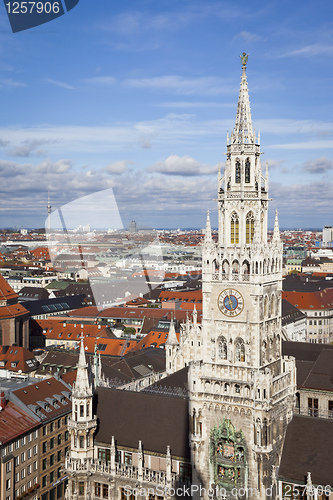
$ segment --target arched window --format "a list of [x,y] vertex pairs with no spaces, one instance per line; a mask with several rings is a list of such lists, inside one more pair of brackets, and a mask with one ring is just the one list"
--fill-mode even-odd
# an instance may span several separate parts
[[239,242],[239,218],[236,212],[233,212],[231,216],[231,240],[231,244],[238,244]]
[[250,243],[253,241],[254,231],[254,224],[255,220],[253,212],[249,212],[246,217],[246,243]]
[[236,360],[241,362],[245,362],[245,345],[243,340],[239,338],[236,344]]
[[227,358],[227,343],[225,338],[221,336],[218,342],[218,355],[219,359],[224,360],[228,359]]
[[80,448],[83,449],[84,447],[84,436],[82,435],[79,436],[79,440]]
[[247,158],[245,164],[245,183],[250,183],[250,162],[249,158]]
[[265,296],[264,303],[264,316],[265,318],[268,317],[269,311],[269,300],[267,296]]
[[235,169],[235,183],[240,183],[241,181],[241,168],[239,160],[236,160]]

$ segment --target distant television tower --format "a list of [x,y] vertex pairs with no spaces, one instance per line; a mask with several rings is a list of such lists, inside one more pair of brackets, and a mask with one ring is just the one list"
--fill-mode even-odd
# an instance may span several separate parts
[[48,190],[48,202],[47,206],[48,222],[48,230],[50,230],[50,219],[51,211],[50,194]]

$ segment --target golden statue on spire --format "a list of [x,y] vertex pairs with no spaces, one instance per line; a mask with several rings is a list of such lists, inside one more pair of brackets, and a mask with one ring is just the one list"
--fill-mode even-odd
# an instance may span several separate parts
[[243,53],[240,57],[242,62],[242,67],[245,68],[246,68],[246,66],[248,59],[248,53],[247,55],[244,51]]

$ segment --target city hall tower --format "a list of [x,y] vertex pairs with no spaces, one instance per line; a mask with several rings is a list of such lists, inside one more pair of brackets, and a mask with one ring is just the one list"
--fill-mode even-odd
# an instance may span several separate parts
[[190,423],[190,435],[193,481],[206,489],[217,487],[229,496],[237,491],[238,498],[271,499],[276,496],[276,470],[279,464],[286,427],[292,416],[296,386],[295,360],[281,356],[281,334],[282,246],[276,212],[273,234],[269,242],[267,235],[268,203],[268,167],[263,174],[261,165],[260,138],[253,129],[246,72],[248,56],[243,52],[241,82],[234,129],[227,138],[225,169],[218,177],[218,241],[214,242],[208,213],[202,253],[202,278],[203,308],[201,325],[197,324],[195,311],[192,321],[188,320],[182,329],[178,342],[175,335],[170,336],[166,346],[167,356],[167,372],[172,373],[185,366],[189,366]]

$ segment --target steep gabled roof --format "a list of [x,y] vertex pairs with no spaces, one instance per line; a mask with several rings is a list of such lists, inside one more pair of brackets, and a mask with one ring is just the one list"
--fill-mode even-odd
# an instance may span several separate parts
[[153,452],[166,455],[167,444],[171,446],[171,455],[185,459],[190,459],[189,440],[188,400],[146,393],[104,388],[98,388],[95,397],[95,407],[94,412],[97,416],[99,424],[95,437],[95,443],[101,443],[110,444],[112,435],[114,436],[117,446],[138,449],[138,440],[142,440],[143,449],[148,452]]
[[34,355],[25,348],[18,346],[6,346],[0,345],[0,368],[16,372],[22,371],[23,373],[27,373],[36,369],[37,367],[37,361]]
[[[62,382],[53,377],[24,387],[16,390],[11,393],[16,397],[44,422],[50,420],[67,413],[71,410],[71,400],[69,399],[70,389]],[[50,397],[52,402],[47,401]]]
[[21,408],[17,405],[10,401],[6,405],[4,409],[0,413],[0,441],[4,444],[10,442],[35,428],[39,426],[40,422],[36,415],[35,418],[29,415]]
[[18,296],[2,275],[0,273],[0,300],[12,301],[18,297]]
[[29,311],[22,305],[17,303],[13,303],[15,304],[0,307],[0,321],[1,319],[5,319],[23,316],[29,314]]
[[333,471],[332,467],[333,461],[333,420],[328,420],[319,418],[295,415],[288,425],[282,453],[281,463],[279,469],[279,478],[286,480],[297,481],[301,484],[306,484],[306,480],[307,472],[311,472],[312,482],[316,485],[329,485],[332,483]]

